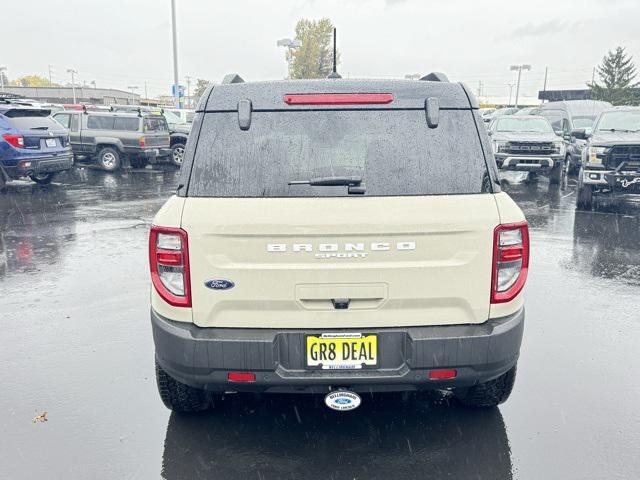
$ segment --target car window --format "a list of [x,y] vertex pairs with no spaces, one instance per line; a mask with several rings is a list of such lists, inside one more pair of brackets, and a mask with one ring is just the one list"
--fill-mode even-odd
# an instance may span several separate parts
[[585,129],[590,128],[592,127],[594,122],[594,118],[592,117],[573,117],[573,125],[575,129]]
[[77,114],[73,114],[72,116],[71,114],[70,125],[70,130],[73,132],[78,132],[79,122],[79,118]]
[[541,115],[547,118],[551,125],[554,131],[564,131],[565,124],[564,119],[568,121],[564,112],[560,110],[546,110],[542,112],[541,111]]
[[115,117],[114,124],[114,130],[133,131],[138,131],[140,122],[139,117]]
[[46,130],[50,129],[57,130],[61,130],[61,125],[59,122],[48,116],[37,115],[31,116],[27,115],[15,116],[9,118],[11,124],[16,128],[21,130],[36,129],[42,129]]
[[69,114],[56,114],[53,118],[61,125],[66,128],[69,128],[71,115]]
[[110,116],[103,116],[89,115],[87,122],[87,129],[112,130],[114,127],[114,117]]
[[640,131],[640,110],[635,111],[623,111],[603,113],[597,125],[597,130],[601,131],[606,130],[623,130]]
[[186,117],[186,122],[189,123],[193,123],[194,118],[195,116],[195,112],[187,112]]
[[495,130],[497,132],[526,132],[549,133],[554,133],[549,122],[546,118],[528,118],[525,116],[512,116],[507,118],[501,118],[496,121]]
[[164,115],[168,123],[177,124],[179,124],[184,123],[180,116],[175,113],[171,111],[165,111],[163,115]]
[[160,116],[154,116],[152,117],[144,117],[144,132],[164,132],[168,131],[168,126],[166,121],[164,117]]
[[348,194],[345,186],[288,185],[289,181],[331,176],[356,176],[362,178],[368,196],[424,195],[481,193],[486,186],[487,168],[471,111],[441,111],[439,127],[432,129],[427,126],[423,110],[378,110],[374,111],[332,111],[254,112],[250,129],[245,132],[238,128],[238,113],[209,113],[205,115],[193,164],[188,191],[188,196],[217,197],[284,197],[343,196]]

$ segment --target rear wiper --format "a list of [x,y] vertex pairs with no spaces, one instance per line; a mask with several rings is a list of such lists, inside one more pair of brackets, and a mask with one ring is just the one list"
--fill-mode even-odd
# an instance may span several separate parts
[[307,180],[296,180],[287,182],[290,185],[299,185],[322,186],[356,186],[362,184],[362,178],[355,176],[336,176],[332,177],[318,177]]
[[296,180],[288,182],[289,185],[299,185],[322,186],[348,186],[348,194],[363,194],[367,191],[363,183],[362,185],[362,177],[354,176],[334,176],[332,177],[318,177],[307,180]]

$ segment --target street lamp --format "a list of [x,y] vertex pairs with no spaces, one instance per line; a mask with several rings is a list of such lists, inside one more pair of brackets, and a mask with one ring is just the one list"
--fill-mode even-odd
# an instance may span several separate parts
[[75,80],[75,76],[78,72],[74,69],[68,68],[66,72],[71,74],[71,78],[73,97],[73,102],[75,105],[76,101]]
[[172,31],[173,49],[174,85],[174,103],[176,108],[181,108],[181,105],[179,89],[178,63],[177,46],[177,40],[176,17],[176,11],[175,0],[171,0]]
[[521,75],[523,70],[527,71],[531,70],[531,65],[527,64],[522,64],[518,65],[511,65],[510,68],[511,71],[518,71],[517,85],[516,90],[515,103],[514,108],[518,108],[519,93],[520,87]]
[[0,89],[3,93],[4,91],[4,73],[7,69],[6,67],[2,66],[0,66]]
[[506,85],[509,87],[509,96],[508,105],[506,106],[510,107],[511,105],[512,94],[513,88],[516,85],[511,83]]
[[[299,40],[295,39],[283,38],[284,39],[277,40],[277,46],[292,49],[300,48],[302,46],[302,42]],[[291,68],[291,64],[289,60],[288,65],[288,75],[290,75]]]
[[128,86],[127,88],[131,90],[132,97],[132,101],[135,101],[135,96],[134,98],[135,92],[133,92],[139,88],[138,86]]

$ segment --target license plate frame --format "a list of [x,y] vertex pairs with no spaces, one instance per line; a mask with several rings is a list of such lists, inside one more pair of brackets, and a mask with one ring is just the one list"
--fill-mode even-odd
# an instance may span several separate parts
[[50,148],[54,148],[57,146],[57,142],[55,138],[47,138],[46,137],[45,142],[46,147]]
[[[307,370],[324,370],[328,371],[337,370],[356,370],[375,369],[379,368],[379,336],[377,333],[345,332],[325,332],[321,333],[306,334],[304,337],[304,365]],[[327,363],[320,360],[315,360],[311,358],[310,338],[315,343],[336,344],[336,360],[331,360],[327,359]],[[342,358],[345,352],[344,343],[351,343],[352,345],[348,347],[352,354],[353,343],[361,343],[365,345],[365,352],[374,358],[365,359],[364,363],[357,360]],[[360,346],[358,354],[360,355]]]

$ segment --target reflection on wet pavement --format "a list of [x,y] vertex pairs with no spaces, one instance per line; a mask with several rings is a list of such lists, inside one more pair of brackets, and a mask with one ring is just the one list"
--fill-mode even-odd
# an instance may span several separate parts
[[[153,478],[180,479],[213,478],[330,478],[339,479],[412,478],[536,479],[635,478],[640,470],[640,427],[637,341],[640,335],[640,205],[627,204],[584,213],[575,211],[575,178],[562,186],[550,186],[545,178],[533,183],[516,176],[504,181],[505,188],[524,210],[530,224],[532,243],[531,272],[527,288],[527,326],[514,394],[503,407],[484,411],[467,410],[438,395],[413,396],[381,395],[365,398],[361,408],[347,415],[329,411],[313,396],[226,397],[219,410],[202,416],[169,414],[160,403],[154,382],[152,341],[148,317],[147,231],[153,215],[175,188],[178,173],[171,168],[107,173],[85,167],[60,176],[54,185],[44,187],[18,182],[0,197],[0,278],[2,337],[0,380],[0,478]],[[31,419],[46,409],[48,422],[32,424]]]

